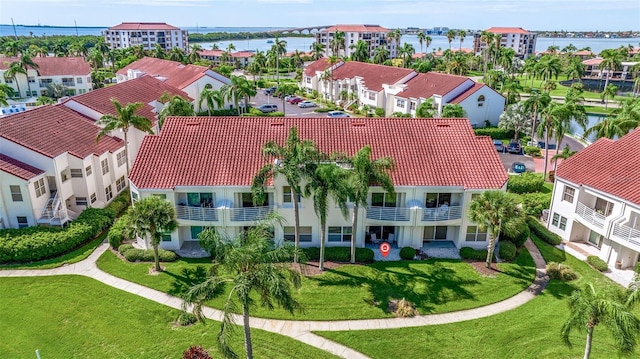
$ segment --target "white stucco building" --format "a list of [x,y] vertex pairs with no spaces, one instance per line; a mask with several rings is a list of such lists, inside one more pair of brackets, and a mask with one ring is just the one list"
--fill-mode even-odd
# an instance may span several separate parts
[[[324,56],[327,57],[334,55],[344,57],[349,57],[354,50],[352,47],[356,45],[359,40],[366,42],[369,50],[370,58],[373,57],[375,49],[379,47],[386,47],[389,52],[389,58],[395,58],[397,55],[399,44],[396,40],[387,38],[387,34],[391,31],[378,25],[349,25],[339,24],[318,31],[315,35],[315,41],[325,46]],[[331,47],[331,43],[335,36],[336,32],[343,32],[345,36],[344,48],[340,50],[338,54],[333,53]]]
[[[284,144],[291,127],[297,127],[300,139],[313,140],[323,152],[341,151],[350,156],[366,145],[371,145],[373,158],[388,156],[394,159],[397,168],[391,173],[396,195],[387,194],[378,187],[371,188],[367,207],[360,209],[356,242],[357,247],[379,240],[387,240],[398,246],[422,247],[424,242],[449,241],[459,247],[468,246],[478,248],[486,248],[486,235],[467,219],[466,213],[472,197],[487,189],[504,189],[507,181],[506,172],[489,138],[476,136],[466,119],[333,118],[289,118],[209,117],[168,118],[160,135],[146,137],[130,175],[131,194],[134,202],[142,198],[155,195],[165,198],[176,208],[179,226],[175,231],[165,234],[161,248],[177,250],[186,243],[197,241],[197,236],[204,228],[211,227],[230,236],[238,235],[248,226],[275,211],[285,219],[284,227],[275,229],[276,241],[293,239],[293,200],[288,183],[280,175],[266,188],[267,196],[265,203],[254,205],[250,188],[253,176],[267,162],[261,154],[261,148],[268,140]],[[328,246],[347,246],[351,244],[352,205],[348,216],[343,217],[332,202],[327,222],[327,236],[324,240]],[[303,246],[320,246],[320,222],[314,211],[312,199],[300,198],[301,241]],[[468,152],[482,158],[482,162],[468,160]],[[456,143],[457,151],[450,151],[450,143]]]
[[600,139],[560,164],[556,173],[556,178],[547,226],[553,232],[561,236],[565,241],[586,243],[596,248],[600,258],[607,262],[610,267],[630,268],[636,264],[640,258],[640,130],[636,130],[618,140]]
[[[484,31],[491,33],[501,35],[500,46],[506,48],[512,48],[520,58],[526,58],[535,54],[537,34],[523,29],[519,27],[492,27]],[[473,48],[475,53],[479,55],[482,51],[488,47],[487,43],[481,40],[481,33],[474,33],[474,41]]]
[[157,42],[164,50],[169,51],[175,47],[180,48],[186,52],[188,51],[188,31],[165,23],[155,22],[124,22],[120,24],[109,28],[102,32],[106,43],[113,49],[127,48],[142,45],[144,50],[150,50],[154,49]]

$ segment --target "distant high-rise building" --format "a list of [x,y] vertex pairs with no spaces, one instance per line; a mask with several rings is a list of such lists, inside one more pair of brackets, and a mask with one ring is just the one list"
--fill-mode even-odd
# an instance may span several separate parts
[[188,31],[163,23],[143,23],[125,22],[110,28],[102,32],[106,42],[112,49],[125,48],[142,45],[145,50],[149,50],[154,49],[156,43],[164,49],[168,51],[174,48],[181,48],[186,52],[188,49]]
[[[484,31],[491,33],[501,35],[500,46],[506,48],[512,48],[519,57],[526,58],[535,54],[535,50],[537,35],[533,33],[518,27],[492,27]],[[488,47],[487,43],[482,38],[482,33],[474,33],[474,43],[473,48],[475,53],[478,54]]]
[[[388,49],[390,58],[395,58],[397,55],[397,49],[401,38],[393,39],[388,38],[388,34],[393,31],[377,25],[335,25],[319,31],[315,34],[316,42],[325,46],[324,54],[328,57],[334,55],[344,57],[349,57],[354,50],[356,45],[359,40],[363,40],[367,43],[369,52],[369,58],[373,57],[375,49],[379,47],[385,47]],[[345,33],[344,46],[335,54],[331,47],[332,40],[339,31]]]

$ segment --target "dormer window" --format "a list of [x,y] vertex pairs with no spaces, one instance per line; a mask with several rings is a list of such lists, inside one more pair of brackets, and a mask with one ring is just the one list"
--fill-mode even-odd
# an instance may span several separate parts
[[482,107],[483,106],[485,101],[485,97],[484,95],[480,95],[478,98],[477,103],[478,101],[478,107]]

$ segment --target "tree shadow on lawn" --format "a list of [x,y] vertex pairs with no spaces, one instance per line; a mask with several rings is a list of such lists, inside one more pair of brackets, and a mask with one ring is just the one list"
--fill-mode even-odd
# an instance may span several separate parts
[[182,297],[193,285],[199,284],[203,282],[208,278],[209,274],[208,269],[203,266],[199,265],[193,268],[182,268],[181,275],[171,272],[167,271],[163,272],[169,276],[174,278],[171,289],[168,292],[168,294],[179,297]]
[[479,285],[479,281],[462,277],[453,269],[447,267],[445,263],[460,263],[460,260],[452,260],[441,259],[420,262],[410,261],[386,262],[382,264],[367,266],[371,269],[360,276],[340,268],[328,271],[333,275],[308,278],[317,282],[319,286],[330,286],[367,287],[371,295],[371,300],[363,299],[367,304],[375,306],[386,312],[390,300],[404,298],[414,304],[421,314],[433,313],[436,305],[456,300],[472,300],[476,299],[475,295],[465,288],[465,286]]

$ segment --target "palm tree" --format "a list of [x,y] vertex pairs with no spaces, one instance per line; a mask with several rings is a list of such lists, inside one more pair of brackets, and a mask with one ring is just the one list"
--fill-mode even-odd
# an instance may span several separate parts
[[27,78],[28,90],[31,94],[30,83],[28,80],[28,69],[31,68],[37,71],[39,67],[32,59],[28,54],[22,54],[19,60],[17,61],[24,70],[23,75],[24,73]]
[[476,223],[482,231],[486,231],[489,235],[487,246],[488,254],[486,260],[486,267],[490,268],[496,243],[498,242],[500,233],[513,233],[518,224],[522,221],[522,209],[518,204],[516,199],[512,194],[504,192],[500,190],[485,191],[476,198],[471,201],[468,215],[470,220]]
[[305,196],[313,198],[314,210],[320,221],[320,247],[319,270],[324,271],[324,257],[326,237],[326,225],[329,208],[329,197],[338,206],[345,220],[348,215],[348,210],[347,205],[349,188],[347,183],[348,177],[348,172],[344,169],[335,164],[324,164],[316,167],[315,171],[310,177],[303,191]]
[[388,49],[389,48],[380,46],[381,47],[376,47],[374,50],[373,62],[377,64],[381,64],[383,63],[389,58],[390,54]]
[[524,89],[521,85],[519,80],[514,78],[507,78],[502,86],[502,93],[504,97],[505,95],[507,105],[516,103],[520,101],[520,92]]
[[330,46],[332,54],[330,55],[336,56],[340,56],[340,50],[342,49],[346,50],[346,44],[345,46],[346,37],[345,33],[341,31],[336,31],[333,38],[330,42]]
[[601,95],[601,99],[606,102],[605,103],[605,109],[607,109],[609,99],[614,98],[618,89],[617,86],[616,86],[612,84],[608,84],[602,92]]
[[524,101],[525,109],[532,114],[531,121],[531,136],[533,140],[538,118],[539,112],[543,109],[547,107],[552,100],[548,93],[541,93],[538,91],[532,91],[528,99]]
[[50,104],[54,104],[56,101],[55,99],[47,96],[41,96],[37,98],[36,102],[36,106],[41,106]]
[[279,79],[279,75],[280,71],[279,66],[279,62],[280,56],[284,55],[286,52],[287,41],[279,39],[277,35],[274,40],[274,44],[272,45],[271,50],[275,53],[276,65],[276,81],[278,85],[280,84]]
[[404,67],[406,68],[409,63],[410,63],[412,56],[415,52],[414,46],[408,43],[404,43],[403,46],[399,47],[398,51],[398,55],[402,58],[403,66]]
[[556,165],[557,161],[561,159],[564,160],[574,155],[578,151],[573,151],[570,149],[568,143],[563,149],[563,150],[557,153],[551,158],[551,162],[555,163]]
[[155,270],[158,272],[163,270],[159,265],[158,246],[162,239],[163,233],[172,232],[177,226],[175,207],[168,201],[158,196],[151,196],[143,199],[134,204],[128,211],[131,227],[132,234],[146,239],[149,235],[154,254]]
[[355,44],[350,46],[350,47],[353,51],[351,53],[351,60],[356,61],[362,62],[366,62],[368,61],[370,57],[369,52],[369,46],[366,42],[362,40],[357,40],[359,41]]
[[231,80],[230,84],[223,85],[220,90],[224,97],[228,100],[233,101],[239,115],[241,114],[241,109],[238,102],[239,98],[244,98],[245,108],[247,106],[251,97],[256,95],[257,91],[252,83],[248,81],[245,77],[239,76],[231,76],[230,80]]
[[198,44],[191,44],[190,49],[188,57],[189,62],[193,64],[199,61],[200,61],[201,57],[199,53],[201,50],[202,52],[202,47]]
[[541,77],[543,81],[549,81],[553,75],[556,80],[561,72],[562,68],[561,62],[559,57],[550,55],[544,55],[537,64],[537,72]]
[[465,30],[459,30],[458,32],[458,36],[460,41],[460,45],[459,50],[461,53],[462,44],[467,34]]
[[352,200],[354,205],[353,210],[352,240],[351,245],[351,263],[355,263],[355,248],[357,235],[358,221],[358,215],[360,206],[367,206],[368,194],[372,184],[379,186],[387,193],[391,194],[396,193],[389,172],[393,171],[395,167],[395,163],[393,159],[389,157],[384,157],[372,160],[372,151],[370,146],[366,145],[357,152],[350,160],[352,168],[349,184]]
[[312,60],[317,60],[323,57],[324,49],[325,51],[325,46],[322,44],[317,42],[313,42],[310,46],[310,50],[313,54],[312,58],[314,59]]
[[426,36],[424,42],[425,40],[425,48],[427,51],[428,53],[428,48],[432,42],[432,38],[430,36]]
[[154,49],[153,56],[154,57],[158,59],[165,59],[167,55],[166,52],[166,51],[159,43],[155,43],[154,45]]
[[[419,31],[417,35],[417,38],[420,44],[421,48],[421,53],[424,53],[423,49],[423,45],[426,40],[427,35],[423,31]],[[428,45],[427,46],[428,48]]]
[[434,108],[433,101],[433,97],[430,97],[424,101],[420,104],[416,110],[416,117],[421,118],[432,118],[436,116],[437,112],[436,113],[436,108]]
[[7,80],[12,79],[16,84],[18,97],[22,96],[17,78],[17,74],[23,74],[27,77],[27,73],[18,61],[14,62],[10,63],[8,69],[4,72],[3,76],[4,76],[6,81]]
[[446,33],[446,37],[449,43],[449,50],[451,50],[451,45],[452,41],[456,38],[456,34],[455,30],[451,29]]
[[[235,329],[235,313],[242,311],[246,355],[248,359],[253,359],[253,348],[250,327],[250,308],[256,304],[255,297],[261,306],[273,309],[275,304],[292,313],[302,308],[294,296],[294,290],[301,287],[301,274],[290,265],[292,259],[298,257],[297,252],[290,244],[274,248],[271,231],[274,225],[273,221],[259,222],[250,227],[242,234],[234,238],[226,238],[213,229],[207,229],[199,235],[201,246],[213,254],[215,264],[210,271],[210,275],[204,282],[192,286],[184,296],[183,312],[189,304],[193,304],[193,313],[199,320],[204,321],[203,306],[207,301],[227,293],[224,308],[224,314],[217,340],[219,349],[225,358],[236,358],[237,354],[232,349],[229,342]],[[224,291],[229,288],[229,292]]]
[[199,103],[199,107],[201,110],[202,103],[206,101],[209,116],[211,116],[211,111],[216,108],[221,109],[224,105],[225,98],[221,91],[213,89],[211,86],[205,86],[200,95]]
[[151,134],[153,133],[152,128],[151,121],[145,117],[135,114],[136,111],[144,105],[141,102],[129,103],[124,107],[116,98],[111,98],[111,101],[115,108],[117,115],[105,114],[96,122],[97,125],[104,126],[98,133],[96,137],[96,142],[103,137],[115,130],[119,129],[123,132],[126,154],[126,173],[129,174],[129,159],[128,136],[129,127],[132,127],[141,131]]
[[576,56],[571,56],[566,68],[566,74],[573,80],[578,79],[581,83],[583,74],[585,73],[585,66],[582,62],[580,58]]
[[611,333],[619,350],[624,353],[631,353],[637,341],[638,334],[640,330],[640,319],[634,315],[629,306],[619,302],[614,294],[610,294],[604,291],[597,292],[593,284],[589,283],[583,289],[574,291],[568,301],[570,315],[562,328],[561,335],[564,342],[567,346],[571,346],[570,333],[574,330],[586,330],[587,335],[584,355],[584,359],[588,359],[591,351],[594,329],[598,324],[603,324]]
[[298,249],[300,240],[299,233],[299,209],[298,200],[299,196],[302,192],[300,186],[303,180],[307,180],[314,173],[319,152],[315,143],[310,140],[301,140],[298,136],[298,131],[296,127],[290,128],[284,147],[273,140],[263,145],[262,149],[262,153],[267,162],[254,176],[252,182],[252,191],[255,203],[263,203],[265,199],[265,187],[268,181],[281,174],[286,180],[290,188],[294,212],[294,222],[295,248]]
[[596,138],[607,138],[612,139],[618,137],[618,138],[623,136],[629,132],[629,127],[634,125],[634,122],[627,120],[622,120],[615,117],[607,117],[593,126],[587,129],[584,134],[584,138],[594,134]]
[[159,101],[165,104],[159,114],[159,118],[158,123],[161,128],[164,122],[164,121],[167,116],[196,116],[192,103],[180,96],[176,95],[169,97],[166,93],[161,96]]
[[543,177],[546,181],[547,177],[548,162],[549,139],[553,134],[555,129],[559,128],[558,123],[561,123],[565,117],[566,112],[562,105],[552,101],[546,107],[541,110],[541,122],[537,129],[537,136],[544,136],[545,140],[545,156]]
[[183,62],[185,61],[185,54],[183,49],[179,47],[174,47],[169,51],[169,55],[168,59],[172,61]]
[[603,59],[599,66],[602,70],[606,77],[605,80],[604,89],[606,90],[607,86],[608,86],[611,73],[620,68],[624,57],[619,49],[605,49],[600,53],[600,57]]

